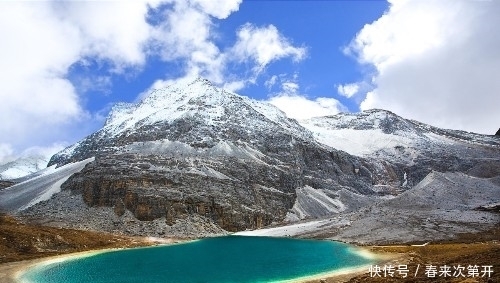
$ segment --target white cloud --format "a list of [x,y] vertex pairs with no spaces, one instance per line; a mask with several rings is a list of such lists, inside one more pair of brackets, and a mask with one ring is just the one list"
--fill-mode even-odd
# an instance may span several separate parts
[[192,1],[199,5],[204,12],[210,15],[219,19],[224,19],[228,17],[232,13],[238,10],[242,0],[229,1],[225,0],[225,1],[202,0],[201,0]]
[[337,100],[332,98],[321,97],[313,99],[310,99],[304,96],[298,95],[280,95],[271,98],[267,101],[282,110],[288,117],[300,120],[320,116],[334,115],[342,111],[345,111],[345,107]]
[[95,60],[104,60],[110,64],[115,72],[127,67],[140,67],[145,61],[145,46],[149,40],[151,29],[145,18],[149,5],[146,1],[114,2],[63,2],[1,1],[0,6],[0,37],[3,41],[0,45],[0,81],[0,121],[0,143],[11,147],[14,153],[20,153],[23,148],[39,143],[44,143],[69,136],[64,133],[72,127],[80,129],[87,127],[83,118],[88,118],[88,114],[82,107],[79,95],[75,87],[67,78],[70,67],[75,63],[91,57]]
[[[232,47],[222,50],[217,47],[213,40],[218,36],[213,30],[213,17],[224,18],[232,12],[237,10],[240,1],[228,1],[214,13],[216,1],[198,1],[193,5],[183,1],[175,1],[173,7],[165,12],[165,20],[154,32],[155,43],[165,61],[182,60],[184,65],[182,77],[164,79],[156,81],[150,88],[151,89],[171,84],[177,81],[192,80],[197,77],[203,77],[231,91],[237,91],[250,84],[255,84],[257,78],[268,64],[280,59],[289,58],[295,61],[299,61],[305,57],[307,50],[303,47],[295,47],[272,25],[265,27],[256,27],[250,24],[243,25],[237,32],[237,40]],[[251,72],[245,75],[236,75],[228,70],[228,65],[246,64],[250,66]],[[144,92],[138,98],[144,97]]]
[[268,90],[272,89],[273,86],[276,85],[278,78],[278,76],[277,75],[273,75],[272,77],[265,81],[264,85],[265,85]]
[[290,94],[295,94],[298,92],[299,88],[299,86],[297,82],[287,81],[282,83],[282,87],[284,92]]
[[64,25],[78,29],[80,39],[81,43],[80,50],[85,56],[91,56],[99,59],[110,60],[115,66],[117,70],[121,71],[124,67],[141,65],[145,63],[145,45],[150,38],[151,31],[152,27],[147,23],[145,18],[148,12],[149,7],[157,5],[159,3],[148,3],[148,1],[104,1],[100,2],[88,1],[78,1],[74,2],[65,2],[54,7],[54,16],[61,17]]
[[354,83],[350,83],[352,84],[338,85],[337,88],[337,93],[348,98],[350,98],[356,94],[357,94],[360,88],[358,84]]
[[275,96],[284,94],[289,95],[298,95],[300,87],[298,82],[299,74],[295,73],[292,75],[285,73],[280,74],[272,76],[264,82],[264,86],[266,86],[268,90],[270,90],[278,88],[279,90],[274,94]]
[[24,135],[23,131],[29,132],[35,126],[45,120],[50,124],[78,117],[82,111],[79,106],[77,96],[71,84],[64,77],[69,66],[78,59],[79,53],[78,47],[79,43],[78,32],[71,28],[61,28],[59,20],[52,16],[50,6],[45,3],[3,2],[0,5],[0,36],[3,42],[0,46],[0,72],[2,76],[0,86],[0,96],[2,100],[0,107],[0,131],[2,138],[1,142],[10,142]]
[[242,89],[246,86],[246,82],[243,80],[239,80],[235,81],[231,81],[226,83],[224,83],[222,87],[227,90],[232,92],[236,92]]
[[500,113],[497,108],[500,103],[500,81],[497,77],[500,64],[500,36],[495,27],[500,26],[500,1],[478,1],[456,0],[431,1],[407,0],[405,1],[391,1],[391,7],[380,19],[364,27],[352,42],[347,51],[356,56],[361,63],[373,65],[378,72],[371,78],[374,88],[360,105],[361,109],[382,108],[391,110],[403,116],[425,122],[440,127],[466,130],[487,134],[494,134],[500,120]]
[[348,110],[337,100],[333,98],[321,97],[313,99],[299,93],[300,87],[298,83],[298,74],[294,74],[291,78],[285,74],[282,74],[273,78],[274,84],[281,83],[281,91],[273,96],[267,101],[280,109],[290,118],[298,119],[298,120],[321,116],[334,115],[342,111]]
[[182,60],[184,67],[183,71],[184,77],[191,78],[202,76],[218,84],[227,83],[227,77],[225,71],[227,61],[226,54],[218,48],[214,42],[216,35],[213,29],[214,25],[213,18],[223,19],[227,18],[230,14],[238,10],[241,0],[222,1],[200,0],[183,1],[183,0],[172,1],[172,7],[163,11],[163,21],[153,30],[153,40],[164,61]]
[[36,156],[34,155],[41,156],[42,156],[48,159],[58,152],[65,148],[68,144],[59,143],[55,143],[53,144],[45,147],[37,146],[30,147],[24,150],[23,151],[20,155],[23,157]]
[[302,60],[306,55],[306,48],[302,47],[296,47],[291,44],[288,39],[281,35],[275,26],[271,25],[264,27],[256,27],[253,25],[247,23],[241,27],[237,34],[238,39],[232,50],[232,56],[242,62],[252,59],[257,64],[254,68],[255,73],[258,74],[265,69],[268,64],[274,61],[287,57],[291,57],[293,60],[298,61]]
[[217,48],[209,39],[211,35],[211,19],[209,15],[200,10],[190,6],[188,2],[180,1],[175,3],[172,10],[168,9],[163,12],[165,19],[162,23],[155,31],[155,38],[160,46],[162,55],[164,60],[168,61],[180,58],[190,58],[193,52],[199,51],[199,54],[195,55],[206,59],[218,54],[219,52]]
[[110,94],[112,85],[112,80],[111,76],[107,75],[100,75],[84,74],[86,75],[74,76],[72,81],[75,86],[80,92],[85,93],[89,91],[97,91],[105,95]]
[[56,153],[65,148],[66,144],[59,143],[55,143],[45,147],[37,146],[30,147],[25,149],[20,153],[16,153],[10,145],[6,144],[0,144],[0,165],[16,160],[17,158],[34,157],[41,157],[44,159],[48,160]]

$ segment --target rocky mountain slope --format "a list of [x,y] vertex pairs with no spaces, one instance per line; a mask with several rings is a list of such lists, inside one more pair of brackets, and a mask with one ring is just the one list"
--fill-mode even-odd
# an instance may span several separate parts
[[[474,184],[500,175],[500,140],[496,137],[435,128],[415,121],[406,120],[388,111],[374,110],[356,114],[343,114],[297,122],[273,106],[219,89],[202,78],[190,83],[175,85],[155,91],[138,104],[120,104],[114,107],[102,129],[53,156],[48,164],[60,166],[94,157],[92,161],[62,184],[62,191],[53,195],[51,199],[32,205],[20,213],[25,216],[38,218],[51,225],[146,235],[196,236],[259,228],[272,224],[279,224],[307,219],[339,217],[338,225],[323,226],[332,233],[347,222],[345,217],[362,219],[361,211],[369,211],[369,207],[389,205],[397,199],[418,200],[417,196],[437,190],[450,190],[454,185],[446,184],[424,190],[418,185],[439,172],[456,172]],[[468,211],[499,202],[498,183],[492,182],[492,186],[480,186],[488,190],[487,198],[480,198],[475,193],[468,196],[475,199],[474,205],[457,206],[460,211]],[[485,211],[487,225],[498,223],[498,216]],[[446,193],[438,193],[436,202],[446,198]],[[461,200],[455,197],[450,205]],[[418,210],[411,208],[408,213]]]
[[[119,105],[114,108],[102,129],[74,145],[53,156],[48,165],[61,165],[95,156],[95,161],[89,164],[80,172],[72,176],[62,187],[81,197],[88,207],[110,207],[118,217],[130,212],[138,221],[151,221],[163,218],[163,231],[178,221],[189,219],[203,223],[208,221],[228,231],[235,231],[258,228],[274,223],[280,223],[287,219],[303,218],[311,215],[292,215],[298,189],[309,187],[337,202],[342,202],[338,193],[341,189],[346,194],[376,195],[372,182],[389,182],[390,171],[397,170],[390,166],[379,168],[361,158],[355,157],[317,142],[312,138],[312,134],[275,107],[215,87],[208,81],[200,79],[185,85],[176,85],[154,92],[138,104]],[[332,208],[324,206],[311,214],[325,215]],[[352,209],[347,205],[342,205],[342,210]],[[313,202],[321,204],[321,199]]]
[[487,136],[461,131],[441,129],[415,121],[402,118],[389,111],[375,109],[359,113],[342,113],[334,116],[313,118],[309,120],[301,121],[301,125],[313,132],[314,137],[317,141],[337,149],[343,150],[351,154],[364,157],[371,160],[386,161],[396,166],[405,172],[400,187],[408,189],[416,185],[433,170],[441,172],[470,172],[471,176],[482,177],[493,177],[498,175],[500,171],[499,153],[500,147],[500,139],[494,136]]

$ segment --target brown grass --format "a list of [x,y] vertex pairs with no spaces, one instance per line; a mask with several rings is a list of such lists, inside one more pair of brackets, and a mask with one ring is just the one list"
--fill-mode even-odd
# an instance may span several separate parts
[[10,216],[4,215],[0,215],[0,263],[2,263],[32,259],[50,256],[97,249],[142,246],[152,244],[141,239],[96,232],[67,229],[63,229],[26,224],[20,222]]

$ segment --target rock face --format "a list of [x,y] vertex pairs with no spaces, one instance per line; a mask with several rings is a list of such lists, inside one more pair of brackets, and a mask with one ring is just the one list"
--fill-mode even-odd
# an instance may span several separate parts
[[[94,161],[68,179],[62,186],[63,191],[47,202],[40,203],[25,211],[25,215],[35,215],[71,227],[82,228],[82,219],[89,218],[82,211],[101,215],[84,227],[113,231],[118,230],[132,234],[167,235],[197,235],[259,228],[275,223],[353,213],[372,204],[408,192],[433,171],[448,172],[460,172],[481,178],[488,178],[500,175],[500,141],[494,137],[435,128],[418,122],[404,119],[388,111],[374,110],[356,114],[343,114],[297,122],[287,118],[278,108],[215,87],[206,80],[198,79],[190,83],[175,85],[153,92],[138,104],[120,104],[114,107],[102,129],[53,156],[48,165],[60,165],[95,157]],[[480,205],[490,204],[483,200]]]
[[495,134],[496,136],[500,136],[500,127],[499,129]]

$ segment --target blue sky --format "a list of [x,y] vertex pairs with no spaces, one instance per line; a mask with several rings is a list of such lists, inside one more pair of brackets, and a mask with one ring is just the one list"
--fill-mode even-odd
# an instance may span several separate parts
[[[237,39],[236,31],[248,22],[260,28],[272,25],[292,44],[306,49],[306,57],[298,62],[285,58],[273,62],[257,77],[256,81],[236,90],[236,92],[260,100],[265,100],[281,91],[279,84],[272,87],[266,87],[265,82],[274,76],[285,75],[289,80],[295,76],[301,92],[312,98],[323,96],[338,98],[350,111],[359,111],[359,105],[338,94],[336,86],[359,79],[362,74],[360,66],[355,59],[344,54],[343,50],[350,42],[364,25],[378,19],[388,7],[388,3],[384,1],[243,1],[238,10],[225,19],[213,19],[213,31],[217,34],[213,40],[220,50],[230,48]],[[148,63],[139,71],[133,71],[129,74],[110,74],[109,69],[96,63],[87,66],[77,63],[72,66],[69,78],[75,84],[96,75],[108,76],[109,80],[103,88],[86,90],[83,86],[80,91],[86,99],[84,103],[87,110],[94,113],[101,112],[105,113],[111,104],[121,101],[134,102],[138,94],[147,89],[158,79],[175,79],[184,76],[182,68],[177,64],[182,64],[183,60],[164,61],[156,55],[148,56]],[[247,64],[231,64],[231,71],[244,77],[251,67]],[[150,17],[155,18],[157,11],[149,11]]]
[[338,1],[144,0],[131,1],[4,1],[0,2],[0,35],[3,39],[0,49],[0,98],[0,164],[28,152],[51,153],[77,141],[101,127],[110,108],[116,102],[137,102],[152,89],[199,76],[205,77],[220,86],[250,97],[272,103],[296,119],[376,108],[388,109],[404,117],[418,120],[441,127],[491,134],[497,130],[500,116],[494,105],[500,105],[498,70],[500,63],[500,36],[495,27],[500,26],[500,5],[498,1],[444,0]]

